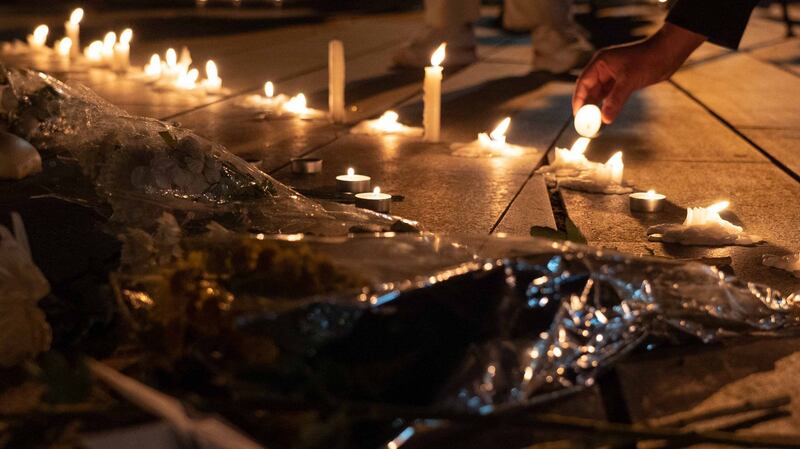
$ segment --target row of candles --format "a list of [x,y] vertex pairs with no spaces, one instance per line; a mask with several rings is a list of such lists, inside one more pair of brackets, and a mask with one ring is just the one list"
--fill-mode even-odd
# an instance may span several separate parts
[[[388,111],[376,120],[369,120],[355,127],[353,132],[365,132],[371,134],[387,134],[422,135],[425,142],[439,142],[441,137],[441,88],[443,77],[443,63],[446,56],[446,43],[442,43],[431,55],[431,65],[424,68],[423,95],[423,127],[420,134],[417,128],[409,127],[400,123],[396,112]],[[601,112],[596,105],[585,105],[575,114],[574,127],[581,136],[569,150],[557,148],[555,166],[561,164],[580,170],[584,176],[588,173],[593,182],[605,185],[623,185],[623,170],[622,151],[617,151],[605,164],[589,163],[584,154],[592,137],[597,135],[601,127]],[[152,55],[143,72],[144,78],[162,87],[172,87],[183,90],[200,89],[208,93],[221,93],[222,83],[215,62],[210,60],[205,65],[206,78],[199,82],[199,70],[191,67],[191,57],[187,48],[183,49],[179,59],[176,50],[169,48],[163,59],[157,54]],[[90,64],[111,66],[116,71],[127,71],[130,66],[130,45],[133,35],[132,30],[126,28],[118,38],[114,32],[108,32],[103,40],[92,42],[84,51],[84,57]],[[329,43],[329,116],[332,121],[342,124],[345,120],[345,65],[344,48],[341,41],[334,40]],[[264,86],[264,98],[258,95],[248,97],[248,103],[260,108],[306,118],[320,117],[324,113],[307,107],[306,97],[302,93],[290,98],[285,95],[275,95],[274,83],[268,81]],[[378,187],[369,194],[370,177],[350,172],[346,175],[337,176],[339,190],[355,193],[357,199],[370,199],[366,207],[386,213],[392,196],[381,193]],[[493,155],[520,155],[521,147],[507,144],[505,135],[510,125],[510,118],[504,118],[491,133],[480,133],[476,141],[468,144],[456,144],[453,148],[473,146],[486,151]],[[65,37],[55,45],[56,53],[66,60],[79,57],[80,24],[85,12],[79,8],[74,10],[65,25]],[[662,209],[666,196],[651,190],[629,194],[631,210],[639,212],[654,212]],[[719,202],[707,208],[691,208],[687,215],[687,223],[703,223],[723,221],[718,214],[728,206],[728,202]],[[40,25],[28,38],[29,47],[34,51],[45,50],[48,31],[47,25]]]

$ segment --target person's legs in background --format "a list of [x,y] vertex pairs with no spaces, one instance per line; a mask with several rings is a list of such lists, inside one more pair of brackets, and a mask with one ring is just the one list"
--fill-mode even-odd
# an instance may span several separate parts
[[575,68],[583,67],[590,59],[595,49],[587,39],[586,31],[573,20],[571,9],[573,0],[504,0],[505,9],[503,19],[504,27],[511,30],[531,30],[533,51],[532,70],[541,70],[556,73],[563,73]]
[[473,23],[480,17],[480,0],[424,0],[426,29],[423,33],[416,37],[394,57],[394,61],[398,66],[411,67],[423,67],[429,65],[431,54],[442,42],[447,42],[447,50],[446,65],[453,66],[461,66],[469,64],[476,60],[476,42],[473,27]]

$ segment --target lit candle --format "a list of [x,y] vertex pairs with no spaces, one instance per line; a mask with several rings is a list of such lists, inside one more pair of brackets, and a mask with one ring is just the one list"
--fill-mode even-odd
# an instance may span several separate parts
[[175,81],[174,86],[179,89],[186,90],[194,90],[197,86],[197,81],[199,77],[199,72],[195,67],[187,72],[180,73],[178,79]]
[[177,64],[177,53],[173,48],[169,48],[165,54],[165,64],[163,68],[162,72],[164,76],[167,80],[172,81],[176,80],[179,75],[179,70]]
[[221,78],[218,76],[218,72],[217,67],[213,60],[207,61],[205,69],[206,73],[206,78],[203,82],[203,86],[206,92],[213,93],[217,93],[221,90],[222,82]]
[[454,151],[453,155],[465,157],[482,157],[505,156],[518,156],[524,153],[524,147],[508,144],[505,135],[510,125],[511,121],[510,117],[506,117],[489,133],[479,133],[477,140],[466,144],[460,143],[456,143],[450,146]]
[[618,151],[604,164],[596,166],[595,177],[597,182],[605,184],[615,184],[619,185],[622,184],[624,165],[622,159],[622,152]]
[[431,66],[425,68],[425,74],[423,88],[423,95],[424,105],[423,116],[424,140],[430,142],[437,142],[440,140],[441,118],[441,93],[442,71],[441,65],[445,57],[445,53],[446,43],[442,43],[432,55],[431,60]]
[[368,209],[380,213],[389,213],[391,208],[391,195],[382,193],[379,187],[375,187],[371,193],[359,193],[355,195],[356,207]]
[[383,113],[378,119],[362,121],[351,129],[351,133],[356,134],[378,135],[387,134],[414,136],[422,136],[423,132],[422,128],[407,126],[399,122],[399,115],[394,111],[389,110]]
[[590,104],[586,104],[577,111],[574,120],[574,127],[578,134],[584,137],[592,138],[596,136],[600,129],[602,124],[601,111],[596,105]]
[[638,212],[648,212],[648,213],[660,211],[663,207],[666,196],[662,194],[657,193],[653,190],[649,190],[646,192],[636,192],[629,195],[629,206],[631,211]]
[[72,47],[71,56],[75,57],[79,56],[80,48],[80,23],[84,15],[84,10],[81,8],[76,8],[71,14],[69,20],[64,24],[66,37],[70,39],[72,43]]
[[743,228],[735,225],[721,218],[719,214],[722,211],[728,208],[730,203],[727,201],[721,201],[705,208],[701,207],[692,208],[688,208],[686,217],[683,226],[699,226],[711,224],[718,224],[724,227],[737,232],[741,232]]
[[590,168],[592,164],[586,157],[585,153],[590,142],[590,138],[580,137],[573,144],[570,149],[556,147],[554,153],[554,159],[552,163],[539,169],[542,172],[555,172],[558,176],[558,172],[568,172],[572,173]]
[[162,71],[162,63],[160,58],[158,54],[153,54],[150,59],[149,63],[144,66],[144,73],[147,78],[151,80],[157,80],[160,78]]
[[93,41],[89,46],[84,49],[84,56],[87,61],[92,65],[98,65],[102,63],[103,59],[103,42],[98,40],[99,41]]
[[33,34],[27,36],[27,41],[29,45],[32,50],[42,50],[46,48],[46,42],[49,31],[48,25],[38,25],[34,30]]
[[369,191],[371,183],[371,178],[368,176],[356,174],[354,168],[348,168],[346,175],[340,175],[336,177],[337,189],[342,192],[360,193]]
[[114,47],[116,43],[117,37],[115,32],[111,31],[104,36],[102,53],[103,59],[104,64],[108,65],[109,67],[113,67],[114,61]]
[[268,99],[273,99],[275,92],[274,85],[271,81],[267,81],[264,85],[264,89],[265,97]]
[[65,37],[59,41],[56,46],[56,51],[60,61],[62,65],[66,68],[68,68],[70,64],[70,57],[72,45],[71,39],[69,37]]
[[183,73],[188,72],[190,65],[191,67],[192,59],[188,48],[184,46],[181,50],[181,54],[177,64],[180,68]]
[[719,214],[729,206],[729,201],[721,201],[706,207],[687,208],[686,217],[682,224],[663,224],[652,226],[646,230],[650,240],[691,245],[752,245],[764,240],[759,236],[744,233],[744,229],[721,218]]
[[332,40],[329,44],[329,112],[332,121],[336,123],[343,123],[345,119],[345,60],[343,43],[338,40]]
[[282,104],[281,108],[283,112],[293,114],[301,118],[308,119],[323,116],[324,112],[307,107],[307,101],[304,94],[300,93]]
[[114,45],[114,60],[113,69],[119,72],[127,72],[130,66],[130,42],[132,39],[132,30],[129,28],[123,31],[120,35],[119,42]]

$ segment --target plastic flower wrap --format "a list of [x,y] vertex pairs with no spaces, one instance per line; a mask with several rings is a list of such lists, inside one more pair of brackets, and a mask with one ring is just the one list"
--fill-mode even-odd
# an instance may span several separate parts
[[0,93],[2,100],[0,120],[13,133],[33,143],[38,149],[71,156],[78,161],[84,174],[94,183],[101,198],[111,204],[116,222],[129,226],[150,228],[164,212],[172,213],[180,223],[215,220],[224,221],[229,228],[267,232],[309,232],[321,234],[345,234],[355,226],[375,230],[388,230],[397,221],[390,217],[331,204],[323,205],[298,194],[219,145],[179,127],[158,120],[132,116],[101,99],[84,87],[67,85],[42,73],[18,69],[6,69],[0,66]]

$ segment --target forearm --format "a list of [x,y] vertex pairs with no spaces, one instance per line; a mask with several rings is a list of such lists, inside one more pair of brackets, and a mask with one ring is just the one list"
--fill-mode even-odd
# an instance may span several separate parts
[[658,74],[657,78],[661,81],[665,80],[670,77],[701,44],[707,40],[706,36],[697,33],[670,23],[666,22],[658,32],[648,39],[647,44],[650,48],[645,53],[647,57],[654,60],[650,62],[653,67],[662,67],[662,73]]

